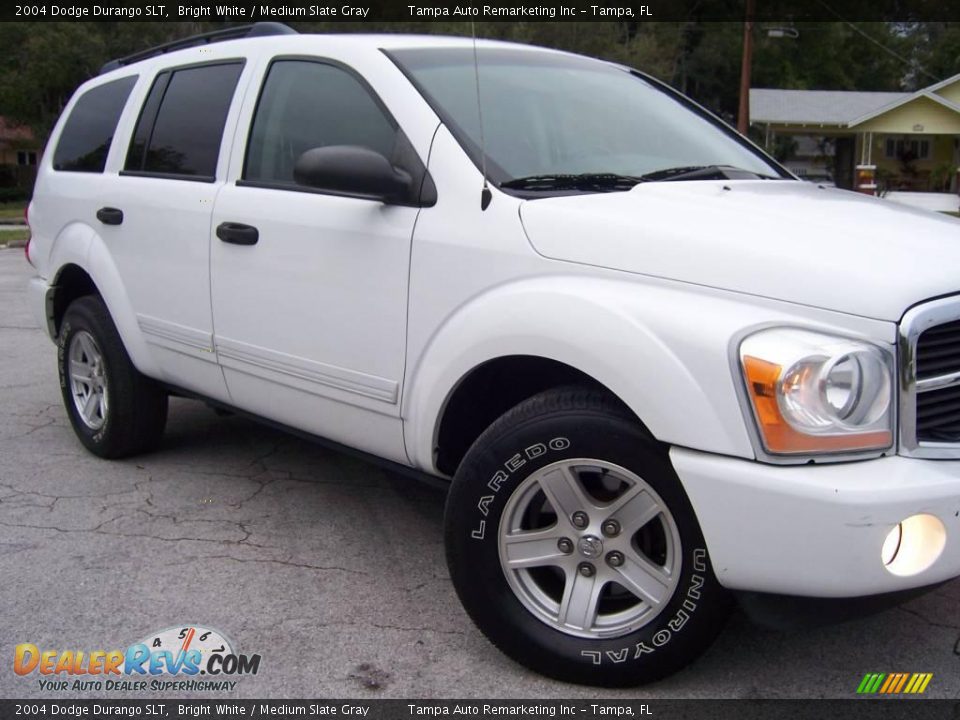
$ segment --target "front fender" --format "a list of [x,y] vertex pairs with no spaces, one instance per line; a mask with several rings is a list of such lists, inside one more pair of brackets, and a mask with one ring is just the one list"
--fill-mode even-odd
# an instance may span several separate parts
[[[565,363],[597,380],[631,408],[658,440],[666,443],[743,458],[755,457],[731,368],[731,345],[747,327],[771,324],[799,325],[846,334],[863,335],[862,331],[851,333],[849,315],[844,328],[826,319],[823,312],[683,284],[637,282],[629,278],[559,275],[518,281],[491,289],[461,306],[435,331],[414,366],[405,388],[404,404],[405,434],[409,456],[417,467],[435,473],[434,450],[436,433],[447,399],[464,377],[484,362],[511,355],[537,356]],[[867,321],[852,324],[871,328],[874,337],[889,341],[893,334],[879,323]]]

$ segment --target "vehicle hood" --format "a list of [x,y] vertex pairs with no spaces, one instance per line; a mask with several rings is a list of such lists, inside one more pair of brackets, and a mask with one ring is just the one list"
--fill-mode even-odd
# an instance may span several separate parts
[[528,200],[521,205],[521,220],[532,246],[545,257],[703,285],[896,322],[908,307],[927,298],[960,292],[960,220],[904,206],[894,202],[798,181],[658,181],[641,184],[629,191]]

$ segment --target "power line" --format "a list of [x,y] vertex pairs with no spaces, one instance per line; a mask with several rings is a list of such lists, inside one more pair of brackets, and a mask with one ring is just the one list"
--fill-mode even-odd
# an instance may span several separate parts
[[817,2],[844,24],[891,56],[908,65],[915,70],[933,79],[934,81],[938,82],[942,79],[918,66],[913,60],[907,58],[892,50],[851,22],[844,18],[822,0],[817,0]]

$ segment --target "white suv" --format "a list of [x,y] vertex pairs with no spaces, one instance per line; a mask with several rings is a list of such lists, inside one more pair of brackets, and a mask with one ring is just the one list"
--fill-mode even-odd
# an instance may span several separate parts
[[162,436],[169,394],[194,397],[368,454],[396,467],[452,479],[445,515],[451,578],[470,616],[498,647],[521,663],[559,679],[608,685],[634,684],[663,677],[695,659],[720,631],[734,591],[823,598],[872,596],[938,584],[960,574],[960,229],[958,221],[799,181],[715,117],[649,76],[613,64],[539,48],[448,38],[389,36],[307,36],[267,24],[195,38],[112,63],[77,91],[52,134],[29,210],[32,305],[57,344],[64,406],[83,445],[101,457],[123,457],[155,447]]

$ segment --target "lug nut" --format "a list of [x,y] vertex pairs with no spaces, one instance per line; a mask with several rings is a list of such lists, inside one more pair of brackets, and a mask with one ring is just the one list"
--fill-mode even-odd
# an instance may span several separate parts
[[625,558],[621,552],[617,551],[611,551],[606,557],[607,563],[612,567],[621,567],[624,563]]
[[586,513],[582,511],[577,511],[572,514],[571,519],[572,524],[579,529],[586,528],[589,523],[589,519]]
[[621,528],[619,522],[613,519],[609,519],[603,523],[601,530],[604,535],[608,537],[614,537],[620,534]]
[[571,554],[574,548],[573,543],[570,539],[566,538],[560,538],[557,544],[558,548],[562,553],[567,554]]
[[596,572],[595,568],[592,564],[587,562],[579,563],[578,571],[581,576],[589,578],[594,576]]

